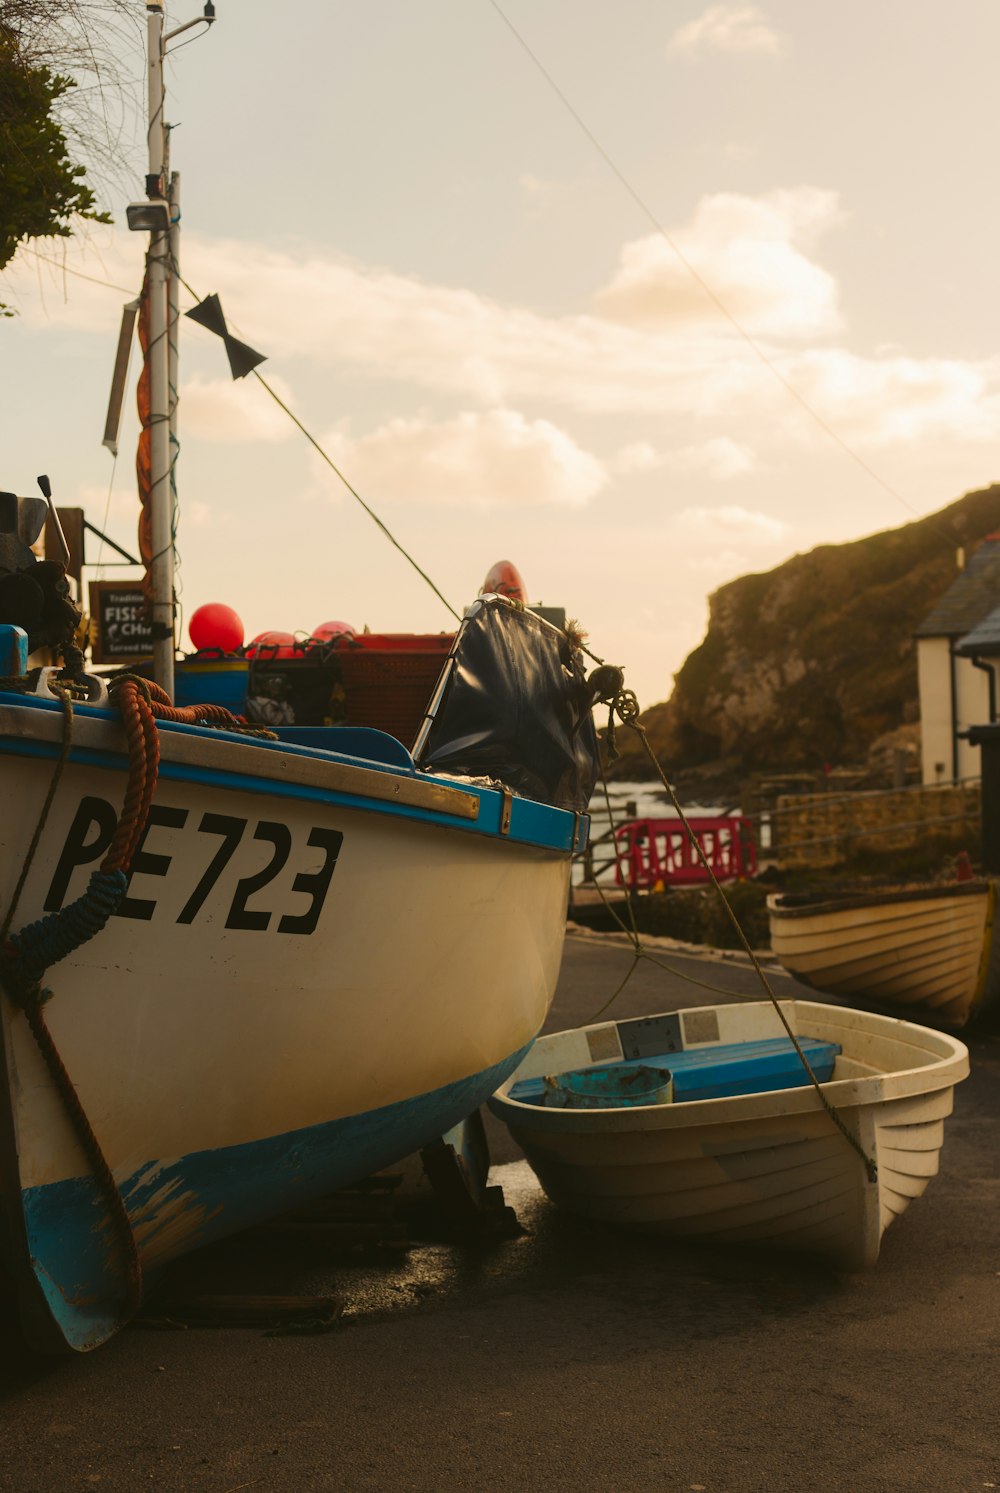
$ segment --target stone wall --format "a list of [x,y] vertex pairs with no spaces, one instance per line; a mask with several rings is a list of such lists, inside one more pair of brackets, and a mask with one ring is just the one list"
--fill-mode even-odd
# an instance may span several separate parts
[[914,849],[929,841],[965,839],[965,847],[975,859],[980,850],[980,791],[978,782],[957,786],[923,787],[840,795],[833,793],[781,796],[771,816],[771,847],[762,847],[762,856],[786,868],[830,868],[859,853],[885,854]]

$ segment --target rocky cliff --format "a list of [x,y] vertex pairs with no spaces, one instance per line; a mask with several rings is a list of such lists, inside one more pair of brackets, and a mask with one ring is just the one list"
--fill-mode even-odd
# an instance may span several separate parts
[[[874,741],[918,717],[915,629],[955,578],[958,549],[969,555],[988,534],[1000,529],[1000,484],[970,493],[935,515],[849,544],[821,546],[766,573],[744,576],[711,595],[708,632],[677,673],[672,698],[647,710],[641,719],[661,760],[672,773],[722,763],[737,773],[863,762]],[[648,776],[648,764],[634,735],[619,733],[622,758],[614,768],[615,776]]]

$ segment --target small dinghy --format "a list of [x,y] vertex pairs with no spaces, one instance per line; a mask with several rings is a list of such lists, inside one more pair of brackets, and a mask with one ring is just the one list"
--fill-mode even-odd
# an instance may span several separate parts
[[771,946],[781,965],[801,982],[854,1004],[889,1007],[959,1030],[1000,1002],[1000,939],[994,944],[997,890],[992,880],[905,886],[866,892],[774,894],[768,898]]
[[[806,1001],[781,1001],[780,1007],[834,1114],[827,1111],[772,1002],[764,1000],[594,1025],[542,1037],[490,1101],[491,1110],[506,1123],[552,1201],[583,1217],[669,1235],[809,1252],[850,1270],[874,1266],[884,1231],[937,1174],[945,1119],[951,1112],[954,1085],[968,1075],[968,1052],[960,1040],[892,1017]],[[635,1103],[631,1074],[641,1066],[646,1087],[660,1102]],[[582,1081],[588,1070],[599,1070],[599,1084]]]

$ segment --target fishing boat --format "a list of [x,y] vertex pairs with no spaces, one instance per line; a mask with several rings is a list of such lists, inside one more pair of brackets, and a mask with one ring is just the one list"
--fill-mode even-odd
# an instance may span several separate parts
[[997,884],[988,878],[859,892],[770,895],[767,902],[772,950],[781,965],[803,983],[856,1004],[906,1012],[957,1030],[963,1028],[1000,1001],[1000,941],[994,942]]
[[[885,1229],[921,1194],[937,1171],[945,1118],[951,1113],[954,1085],[968,1075],[968,1051],[957,1038],[894,1018],[802,1000],[697,1007],[655,1017],[603,1023],[543,1036],[489,1103],[510,1130],[553,1202],[585,1218],[683,1239],[808,1252],[850,1271],[875,1265]],[[812,1083],[779,1015],[778,1004],[820,1086]],[[639,1069],[647,1095],[632,1099],[628,1077]]]
[[[554,675],[568,659],[565,635],[502,598],[483,598],[463,621],[424,737],[419,766],[400,741],[372,729],[316,729],[310,746],[211,725],[210,713],[156,721],[159,779],[112,914],[92,937],[50,962],[47,940],[82,913],[95,863],[106,865],[133,786],[132,724],[123,720],[99,678],[83,676],[92,698],[67,711],[55,669],[0,692],[0,902],[17,907],[0,973],[8,993],[0,1002],[0,1185],[6,1218],[6,1249],[32,1342],[84,1349],[102,1342],[129,1315],[125,1245],[145,1274],[192,1248],[376,1171],[422,1146],[477,1108],[521,1059],[545,1019],[559,970],[572,854],[586,841],[587,816],[488,778],[483,730],[474,762],[461,760],[472,715],[463,688],[493,700],[490,681],[468,665],[500,633],[505,657],[513,637]],[[86,1120],[83,1127],[19,995],[36,978],[32,960],[45,967],[45,1027]],[[118,1226],[104,1167],[122,1204]],[[100,1167],[88,1153],[88,1131],[100,1147]]]
[[[413,742],[366,725],[254,728],[217,703],[176,705],[170,388],[176,388],[176,195],[165,179],[163,61],[167,47],[161,6],[149,5],[150,199],[131,226],[149,221],[151,240],[140,321],[150,377],[140,396],[144,427],[139,466],[148,512],[140,532],[151,578],[153,679],[89,673],[78,645],[79,621],[59,558],[38,561],[30,549],[47,517],[60,534],[46,478],[42,499],[0,495],[0,1037],[0,1264],[15,1283],[27,1340],[40,1349],[90,1350],[113,1335],[138,1309],[148,1277],[180,1254],[360,1179],[435,1141],[472,1113],[521,1060],[547,1015],[559,971],[572,857],[587,842],[587,806],[597,770],[594,697],[573,638],[506,594],[484,593],[464,612],[441,659]],[[65,667],[28,665],[51,648]]]

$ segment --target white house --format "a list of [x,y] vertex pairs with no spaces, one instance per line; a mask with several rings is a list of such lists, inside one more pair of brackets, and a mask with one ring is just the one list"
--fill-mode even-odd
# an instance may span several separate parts
[[970,726],[988,724],[996,717],[996,667],[1000,662],[1000,645],[1000,617],[982,631],[992,613],[1000,611],[1000,533],[988,536],[916,631],[922,746],[922,782],[929,786],[980,777],[980,750],[963,738]]

